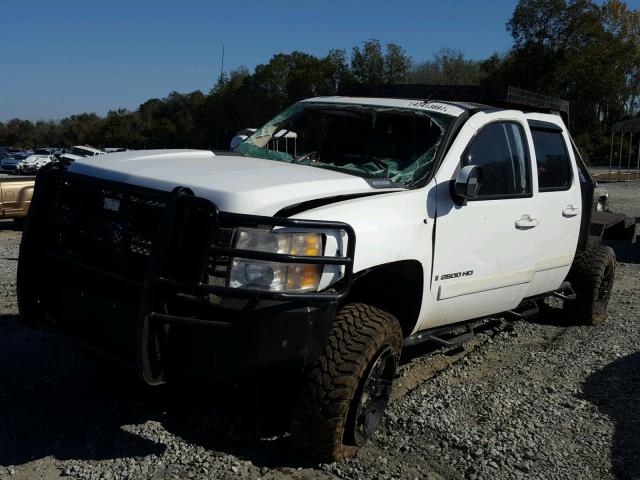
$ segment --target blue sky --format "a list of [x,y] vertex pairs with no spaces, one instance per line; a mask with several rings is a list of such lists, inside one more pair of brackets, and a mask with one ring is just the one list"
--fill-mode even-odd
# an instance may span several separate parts
[[517,0],[460,0],[420,1],[386,0],[260,1],[246,0],[242,2],[193,1],[49,0],[0,0],[0,122],[16,117],[31,119],[58,119],[74,113],[91,112],[102,114],[113,108],[135,108],[148,98],[163,97],[173,90],[184,92],[210,89],[220,71],[221,46],[225,44],[225,70],[244,65],[251,69],[257,64],[267,62],[274,53],[298,50],[322,56],[332,48],[350,48],[369,38],[401,44],[415,60],[429,58],[442,47],[461,49],[469,58],[483,58],[495,51],[506,51],[512,42],[504,26],[515,6]]

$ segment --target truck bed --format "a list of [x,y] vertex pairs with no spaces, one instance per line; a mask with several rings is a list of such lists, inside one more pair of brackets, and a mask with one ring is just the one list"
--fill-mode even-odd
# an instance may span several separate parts
[[600,212],[594,211],[592,214],[589,232],[590,236],[594,236],[609,240],[617,240],[634,241],[636,232],[636,228],[637,218],[629,217],[622,213],[612,212]]

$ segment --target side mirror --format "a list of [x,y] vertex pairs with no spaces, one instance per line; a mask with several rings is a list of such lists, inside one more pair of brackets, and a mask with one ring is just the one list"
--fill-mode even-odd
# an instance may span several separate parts
[[462,167],[453,185],[453,192],[456,197],[463,200],[467,200],[475,198],[479,190],[481,184],[482,170],[480,166],[476,165],[468,165],[463,167]]

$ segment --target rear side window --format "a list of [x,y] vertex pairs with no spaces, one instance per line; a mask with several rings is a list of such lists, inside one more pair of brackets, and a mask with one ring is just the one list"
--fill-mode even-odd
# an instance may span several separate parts
[[532,129],[532,135],[536,157],[539,188],[541,192],[548,191],[565,190],[570,188],[572,179],[570,158],[566,146],[564,139],[560,131],[539,129]]
[[487,125],[479,131],[463,155],[463,165],[479,165],[482,170],[482,177],[477,199],[485,199],[506,198],[531,195],[530,164],[523,127],[515,122],[496,122]]

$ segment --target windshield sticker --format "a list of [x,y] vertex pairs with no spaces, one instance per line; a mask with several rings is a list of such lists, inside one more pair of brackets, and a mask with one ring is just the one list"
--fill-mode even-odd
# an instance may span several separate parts
[[421,101],[417,102],[412,102],[406,106],[413,108],[418,108],[445,113],[448,111],[447,106],[442,104],[437,103],[433,103],[429,101]]

